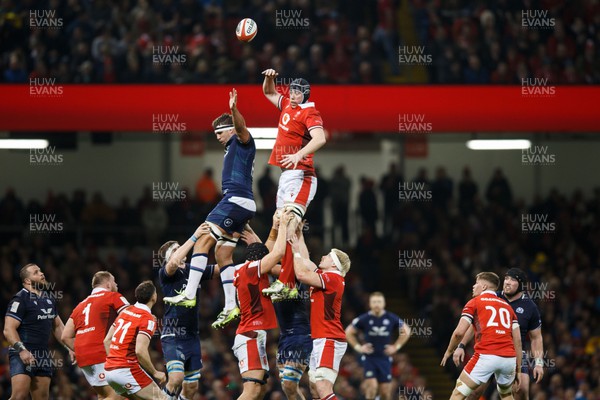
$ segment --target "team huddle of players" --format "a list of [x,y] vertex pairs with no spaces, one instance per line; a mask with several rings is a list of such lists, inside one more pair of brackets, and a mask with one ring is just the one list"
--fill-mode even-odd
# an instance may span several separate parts
[[[282,387],[288,399],[304,399],[298,385],[307,368],[313,399],[335,400],[334,387],[341,360],[349,344],[360,354],[365,373],[364,390],[366,399],[391,398],[391,356],[403,347],[410,335],[410,327],[397,316],[386,311],[384,296],[378,292],[371,295],[369,312],[358,317],[344,330],[341,321],[342,297],[350,260],[346,253],[334,248],[316,264],[311,261],[303,236],[303,217],[318,188],[312,156],[326,142],[322,119],[314,104],[309,102],[310,86],[301,78],[290,83],[289,97],[278,94],[274,82],[277,73],[271,69],[264,71],[263,94],[281,111],[277,139],[268,163],[282,169],[277,195],[277,208],[270,233],[264,245],[248,224],[257,211],[251,186],[256,148],[253,139],[237,106],[237,93],[234,88],[229,95],[230,114],[223,114],[212,123],[216,138],[225,148],[222,177],[223,198],[185,243],[168,241],[158,250],[163,263],[158,275],[166,307],[159,333],[167,372],[156,371],[147,348],[158,327],[151,310],[158,299],[157,289],[151,281],[142,282],[135,290],[136,303],[132,305],[118,293],[114,277],[107,271],[96,272],[92,281],[92,293],[75,308],[64,327],[52,299],[43,297],[45,278],[38,265],[28,264],[20,271],[24,288],[13,299],[6,313],[5,336],[11,344],[10,359],[13,398],[47,399],[51,370],[33,367],[46,356],[50,332],[73,353],[86,378],[101,399],[191,399],[197,391],[202,366],[198,324],[198,310],[201,282],[220,275],[225,297],[224,308],[212,326],[220,329],[240,317],[232,350],[237,359],[243,383],[242,400],[264,398],[268,376],[267,331],[278,327],[280,331],[277,359]],[[517,355],[522,350],[521,336],[529,333],[536,358],[534,377],[541,380],[541,331],[537,309],[531,300],[508,294],[506,281],[518,276],[521,287],[526,277],[511,270],[505,280],[504,299],[495,292],[499,286],[499,277],[492,273],[479,273],[473,292],[474,298],[465,307],[442,363],[453,355],[457,366],[462,360],[462,349],[476,331],[475,353],[463,371],[451,398],[461,399],[470,395],[494,373],[502,399],[512,398],[512,383],[522,383],[525,374],[515,374],[524,364]],[[233,263],[233,251],[240,238],[247,244],[244,263]],[[217,264],[208,265],[208,253],[213,247]],[[526,302],[514,312],[511,304],[517,301]],[[359,344],[358,332],[364,333],[365,344]],[[527,325],[522,321],[523,307],[527,310]],[[394,331],[400,333],[395,343],[390,343]],[[190,263],[185,262],[191,250]]]

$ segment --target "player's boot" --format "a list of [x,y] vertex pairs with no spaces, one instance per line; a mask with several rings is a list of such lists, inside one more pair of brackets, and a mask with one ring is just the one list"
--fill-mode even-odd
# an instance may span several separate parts
[[196,298],[190,299],[185,296],[184,291],[185,290],[180,290],[182,291],[176,291],[177,295],[175,296],[168,297],[164,297],[163,300],[165,303],[176,306],[193,307],[196,305]]
[[223,328],[230,323],[236,319],[240,317],[240,308],[236,307],[230,310],[224,310],[218,315],[217,320],[211,325],[214,329]]
[[271,296],[276,294],[279,295],[286,289],[287,289],[286,285],[278,279],[272,283],[269,287],[262,290],[263,295]]
[[286,287],[282,292],[280,295],[285,299],[295,299],[298,297],[299,293],[297,288],[291,288],[291,289]]

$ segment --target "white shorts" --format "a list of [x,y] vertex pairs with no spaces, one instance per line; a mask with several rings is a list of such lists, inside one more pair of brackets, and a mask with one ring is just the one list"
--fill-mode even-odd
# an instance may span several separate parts
[[96,364],[83,367],[81,369],[86,379],[90,385],[94,387],[94,386],[99,387],[108,385],[106,378],[106,372],[104,368],[104,363],[100,363]]
[[[341,360],[347,349],[347,344],[348,343],[332,339],[319,338],[313,340],[313,349],[310,357],[309,368],[309,376],[312,382],[324,379],[334,383],[338,373]],[[318,370],[323,369],[323,371]]]
[[[241,334],[237,334],[232,349],[236,358],[238,359],[238,364],[241,375],[242,374],[250,370],[258,370],[262,369],[268,371],[269,369],[266,348],[266,331],[262,330],[255,331],[252,331]],[[249,337],[244,334],[253,335],[253,333],[257,336],[254,338]]]
[[120,395],[130,395],[135,393],[153,383],[152,379],[139,365],[131,368],[122,368],[106,371],[106,379],[109,385]]
[[506,386],[512,384],[515,378],[516,366],[516,357],[502,357],[494,355],[482,354],[475,353],[464,368],[465,373],[478,385],[479,385],[488,381],[492,374],[494,374],[497,384],[502,386]]
[[316,193],[317,187],[317,178],[312,173],[302,170],[286,170],[282,172],[279,181],[277,195],[277,201],[276,206],[278,209],[289,203],[294,203],[303,207],[305,212],[310,203],[313,199]]

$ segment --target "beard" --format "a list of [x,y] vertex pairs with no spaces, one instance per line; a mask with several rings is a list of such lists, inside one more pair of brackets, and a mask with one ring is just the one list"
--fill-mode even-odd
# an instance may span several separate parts
[[50,287],[50,283],[49,282],[44,280],[44,281],[33,282],[31,283],[31,287],[36,290],[42,290],[42,291],[46,290]]

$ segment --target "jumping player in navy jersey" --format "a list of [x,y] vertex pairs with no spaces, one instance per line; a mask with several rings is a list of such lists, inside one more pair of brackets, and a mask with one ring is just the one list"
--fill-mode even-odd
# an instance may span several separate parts
[[[520,377],[520,383],[518,391],[513,391],[514,400],[525,400],[529,399],[530,378],[529,373],[531,363],[525,351],[527,338],[529,336],[532,352],[534,359],[533,377],[538,384],[544,376],[543,345],[541,327],[541,317],[537,306],[529,296],[525,290],[527,283],[527,274],[519,268],[511,268],[506,273],[502,291],[497,292],[498,296],[506,300],[515,312],[520,326],[523,354]],[[463,361],[465,352],[464,348],[471,340],[474,334],[471,327],[453,354],[453,361],[458,366]],[[471,394],[467,399],[479,399],[485,391],[490,381]]]
[[[220,273],[225,295],[225,306],[212,326],[216,328],[221,328],[240,316],[240,311],[236,304],[233,282],[234,274],[233,251],[246,224],[255,215],[256,207],[252,189],[253,173],[256,149],[254,140],[246,127],[245,120],[237,108],[237,93],[234,88],[230,93],[229,103],[231,114],[224,114],[213,121],[213,128],[218,141],[225,146],[225,152],[222,175],[222,184],[223,198],[207,217],[206,221],[210,228],[210,233],[197,238],[193,234],[190,239],[195,242],[190,269],[189,283],[185,290],[174,296],[165,297],[164,301],[170,304],[190,307],[195,305],[197,287],[206,268],[209,250],[215,245],[215,255],[217,263],[220,267]],[[186,254],[179,250],[173,254],[170,263],[179,264]]]
[[[198,323],[198,313],[199,303],[190,308],[167,305],[165,311],[160,330],[160,336],[168,377],[168,382],[164,389],[169,399],[177,399],[184,400],[191,399],[198,390],[198,382],[201,376],[202,360]],[[167,263],[178,249],[189,252],[193,246],[194,241],[188,240],[182,247],[175,241],[169,241],[162,245],[159,251],[162,266],[159,271],[159,280],[163,295],[170,296],[175,295],[187,287],[191,266],[184,261],[179,264]],[[215,273],[219,273],[219,267],[215,265],[207,265],[205,272],[202,276],[202,281],[210,280]],[[193,234],[197,237],[209,233],[209,226],[205,222]],[[181,388],[181,393],[177,396]]]
[[[391,399],[391,377],[392,356],[404,346],[410,337],[410,327],[396,315],[385,310],[385,299],[382,292],[375,292],[370,295],[369,304],[370,311],[356,317],[346,329],[347,342],[361,355],[361,361],[363,366],[365,379],[363,389],[366,400],[375,399],[379,391],[379,399],[386,400]],[[358,332],[363,332],[365,339],[365,343],[361,345],[357,338]],[[399,330],[399,335],[395,343],[391,344],[393,332]]]
[[[299,383],[305,371],[308,367],[313,346],[310,325],[310,313],[309,309],[310,297],[309,286],[300,283],[297,287],[299,293],[297,297],[285,300],[276,295],[270,296],[273,302],[280,331],[277,356],[277,362],[283,391],[289,400],[305,400],[299,389]],[[269,251],[273,248],[279,229],[286,229],[285,225],[280,228],[279,221],[279,213],[276,212],[273,218],[273,223],[269,237],[265,244]],[[248,226],[241,237],[247,244],[260,242],[260,238]],[[274,275],[280,273],[280,268],[275,268],[270,272]],[[304,222],[300,222],[299,228],[301,233]],[[299,239],[304,243],[303,235],[299,234]]]
[[48,342],[51,334],[61,343],[72,350],[74,346],[73,339],[62,341],[61,337],[64,329],[64,325],[57,312],[55,301],[45,291],[48,284],[44,274],[38,265],[29,263],[20,270],[20,277],[24,287],[11,299],[6,312],[4,329],[3,334],[11,346],[9,350],[9,357],[12,393],[11,399],[28,399],[30,394],[33,400],[44,400],[49,398],[49,390],[52,373],[52,356],[48,346]]

